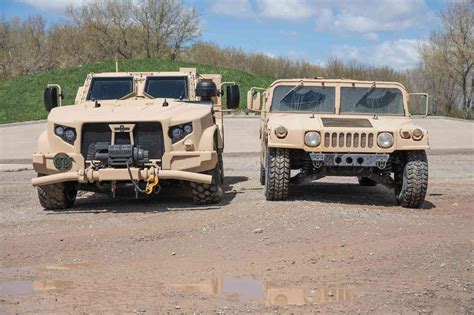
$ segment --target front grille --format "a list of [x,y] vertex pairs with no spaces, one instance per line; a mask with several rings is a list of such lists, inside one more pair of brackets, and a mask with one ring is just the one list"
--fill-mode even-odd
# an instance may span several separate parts
[[[164,152],[163,133],[161,124],[157,122],[140,122],[138,123],[130,122],[122,123],[112,123],[115,124],[134,124],[135,126],[133,130],[134,143],[144,149],[149,151],[149,159],[161,159]],[[99,142],[106,142],[111,143],[112,133],[108,123],[87,123],[82,126],[81,154],[86,159],[90,145]],[[128,133],[116,133],[115,144],[129,144],[130,142]]]
[[323,145],[327,148],[372,148],[374,145],[374,133],[356,132],[352,133],[350,132],[325,132]]
[[372,125],[368,119],[350,118],[321,118],[324,127],[353,127],[370,128],[373,126]]

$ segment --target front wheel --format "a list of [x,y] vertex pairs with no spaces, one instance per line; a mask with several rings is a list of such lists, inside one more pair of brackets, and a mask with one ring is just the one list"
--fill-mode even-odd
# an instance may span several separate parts
[[273,148],[269,148],[267,152],[265,183],[265,195],[267,200],[287,200],[289,192],[290,170],[290,153],[288,149]]
[[71,208],[74,204],[76,199],[77,193],[77,184],[73,182],[67,182],[63,183],[59,183],[40,186],[37,188],[39,201],[42,207],[49,210],[53,210]]
[[222,174],[220,166],[218,164],[215,169],[206,173],[212,175],[212,180],[211,184],[206,184],[202,183],[190,182],[194,201],[196,205],[214,204],[219,203],[222,199],[223,194],[222,183]]
[[425,151],[410,151],[405,154],[403,161],[402,168],[395,173],[395,193],[397,202],[402,206],[408,208],[421,208],[424,202],[428,185],[428,163]]

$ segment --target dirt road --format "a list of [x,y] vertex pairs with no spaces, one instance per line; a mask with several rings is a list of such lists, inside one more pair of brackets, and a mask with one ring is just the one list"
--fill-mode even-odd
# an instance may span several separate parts
[[430,182],[427,200],[423,209],[409,210],[393,205],[393,194],[382,187],[359,187],[354,179],[326,179],[312,185],[294,188],[288,202],[266,202],[258,178],[258,157],[255,153],[226,154],[226,190],[223,205],[209,207],[194,207],[190,195],[183,195],[182,187],[170,187],[154,198],[137,200],[124,198],[114,200],[102,195],[83,194],[72,211],[42,211],[29,181],[35,175],[31,170],[0,173],[0,313],[194,313],[243,313],[306,313],[315,312],[332,313],[342,311],[348,313],[474,313],[473,286],[473,179],[474,159],[473,155],[430,155]]

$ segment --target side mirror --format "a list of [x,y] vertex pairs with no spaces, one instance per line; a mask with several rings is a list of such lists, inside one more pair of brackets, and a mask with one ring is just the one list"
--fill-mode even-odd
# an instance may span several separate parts
[[239,86],[235,84],[230,84],[232,85],[227,85],[226,90],[226,104],[228,109],[236,109],[239,107],[240,103],[240,91]]
[[261,93],[253,89],[252,89],[248,91],[247,96],[247,109],[250,111],[258,112],[261,111]]
[[44,91],[44,104],[46,111],[50,112],[53,108],[60,106],[61,106],[61,100],[64,99],[64,95],[61,91],[61,89],[59,85],[48,85],[46,89]]

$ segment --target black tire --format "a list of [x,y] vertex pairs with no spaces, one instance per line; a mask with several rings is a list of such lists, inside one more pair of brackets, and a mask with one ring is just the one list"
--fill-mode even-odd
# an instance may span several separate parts
[[77,183],[71,182],[66,182],[64,183],[59,183],[41,186],[38,187],[38,196],[40,203],[42,207],[49,210],[64,209],[71,208],[74,204],[76,199],[77,193]]
[[262,165],[264,164],[260,164],[260,183],[261,185],[265,185],[266,171],[264,166]]
[[270,148],[267,153],[265,184],[265,195],[267,200],[287,200],[289,192],[290,170],[290,154],[288,149]]
[[218,152],[218,164],[220,171],[221,184],[224,184],[224,177],[225,179],[224,172],[223,155],[222,149],[219,149]]
[[395,193],[397,202],[402,206],[408,208],[421,208],[424,202],[428,185],[428,163],[425,151],[410,151],[405,153],[402,167],[399,171],[395,173]]
[[222,176],[219,163],[214,170],[206,173],[208,174],[212,174],[212,184],[204,184],[202,183],[190,182],[194,201],[196,205],[214,204],[219,203],[222,199],[223,194],[222,183]]
[[377,182],[367,177],[358,177],[358,181],[360,186],[376,186],[377,184]]

